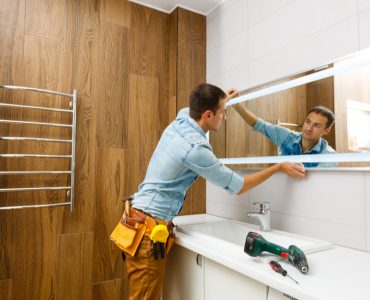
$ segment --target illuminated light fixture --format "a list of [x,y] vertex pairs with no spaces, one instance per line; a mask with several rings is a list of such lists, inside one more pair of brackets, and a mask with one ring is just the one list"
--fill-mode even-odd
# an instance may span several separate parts
[[253,92],[234,98],[227,102],[226,106],[231,106],[235,104],[251,100],[260,97],[268,95],[295,87],[312,82],[325,78],[340,74],[344,72],[363,67],[370,65],[370,49],[365,49],[367,50],[360,51],[353,55],[348,56],[338,61],[338,65],[336,62],[333,67],[304,76],[281,83]]
[[224,164],[249,164],[272,163],[279,163],[287,161],[295,163],[309,163],[332,162],[366,162],[370,161],[370,152],[364,153],[346,153],[324,154],[311,154],[299,155],[277,156],[253,157],[227,158],[223,158],[219,160]]

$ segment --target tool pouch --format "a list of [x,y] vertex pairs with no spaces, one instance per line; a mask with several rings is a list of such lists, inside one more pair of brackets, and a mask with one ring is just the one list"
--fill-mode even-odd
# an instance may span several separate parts
[[110,238],[118,247],[120,249],[131,256],[134,256],[146,231],[146,226],[130,219],[130,218],[126,217],[120,220],[120,221],[111,234]]
[[170,234],[167,240],[166,247],[166,252],[165,250],[166,256],[167,256],[172,248],[173,245],[175,240],[175,234],[171,233],[173,234]]

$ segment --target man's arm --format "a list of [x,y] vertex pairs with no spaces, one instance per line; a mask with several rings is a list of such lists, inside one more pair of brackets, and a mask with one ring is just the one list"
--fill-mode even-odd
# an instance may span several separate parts
[[244,184],[240,191],[236,194],[238,195],[242,194],[250,190],[263,182],[273,175],[279,172],[282,172],[293,178],[298,179],[304,178],[306,174],[303,164],[296,164],[288,162],[280,163],[274,165],[270,167],[249,175],[244,176]]
[[252,113],[245,108],[243,107],[241,103],[238,103],[232,106],[240,115],[245,121],[248,124],[252,127],[254,126],[257,120],[257,117]]
[[188,154],[184,162],[185,166],[214,184],[223,188],[232,194],[240,194],[245,193],[266,180],[273,175],[279,172],[282,172],[293,178],[300,179],[305,176],[305,170],[303,165],[294,164],[289,162],[280,163],[247,176],[242,177],[235,173],[229,168],[224,165],[220,162],[209,148],[204,145],[197,145]]

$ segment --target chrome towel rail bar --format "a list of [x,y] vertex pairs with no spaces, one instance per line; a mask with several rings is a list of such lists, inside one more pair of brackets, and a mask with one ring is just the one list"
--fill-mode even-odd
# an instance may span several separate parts
[[0,157],[7,158],[28,158],[32,157],[37,158],[72,158],[72,155],[53,155],[35,154],[0,154]]
[[0,141],[2,140],[7,142],[14,141],[24,142],[31,141],[59,143],[66,143],[71,144],[70,150],[70,154],[66,155],[48,154],[22,154],[0,153],[0,158],[8,159],[19,158],[32,158],[41,159],[45,158],[62,159],[69,159],[69,170],[21,170],[17,171],[9,170],[0,170],[0,176],[29,175],[51,175],[60,174],[69,176],[69,186],[24,187],[0,188],[0,193],[17,192],[59,190],[67,190],[66,196],[67,202],[29,205],[1,206],[0,210],[13,209],[34,208],[38,208],[69,205],[70,211],[74,210],[75,167],[76,143],[77,101],[77,92],[75,89],[71,94],[36,88],[16,86],[6,85],[0,85],[0,89],[25,91],[48,94],[65,97],[70,100],[69,105],[70,109],[66,109],[58,107],[27,105],[0,102],[0,107],[5,108],[28,110],[40,110],[49,112],[64,113],[72,114],[71,120],[70,124],[27,121],[7,119],[0,119],[0,125],[5,124],[41,126],[49,126],[72,129],[69,133],[71,139],[61,139],[46,137],[5,136],[0,136]]
[[57,206],[61,206],[68,205],[72,206],[72,202],[65,202],[61,203],[52,203],[48,204],[30,205],[22,205],[14,206],[0,207],[0,210],[20,209],[29,208],[41,208]]
[[46,190],[70,190],[71,187],[69,186],[65,187],[38,187],[20,188],[0,188],[0,192],[18,192],[29,191]]
[[0,136],[0,140],[10,140],[27,141],[36,141],[53,142],[68,143],[72,143],[72,140],[58,139],[39,138],[27,137],[10,137]]
[[71,127],[74,125],[66,124],[49,123],[45,122],[33,122],[29,121],[13,120],[6,120],[2,119],[1,121],[0,119],[0,123],[20,124],[29,125],[36,125],[47,126],[64,127]]
[[39,175],[46,174],[71,174],[71,171],[0,171],[0,175],[20,175],[35,174]]
[[3,106],[1,107],[19,108],[24,108],[38,110],[43,110],[56,112],[60,112],[73,113],[73,110],[67,109],[61,109],[45,107],[36,106],[24,105],[14,104],[4,103],[0,103],[0,107]]

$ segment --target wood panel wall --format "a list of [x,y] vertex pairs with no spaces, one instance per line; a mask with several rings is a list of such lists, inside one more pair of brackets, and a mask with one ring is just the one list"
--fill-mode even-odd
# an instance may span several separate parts
[[[78,92],[78,124],[77,129],[75,211],[71,214],[69,207],[0,211],[0,299],[124,299],[126,287],[123,279],[124,269],[120,253],[109,239],[109,235],[120,218],[122,211],[121,197],[134,193],[144,176],[151,155],[163,130],[174,118],[178,110],[187,105],[187,96],[194,86],[205,81],[205,17],[179,8],[169,15],[123,0],[0,0],[0,84],[22,85],[68,92],[75,88]],[[34,203],[64,200],[64,193],[0,193],[0,205],[10,205],[28,201]],[[45,153],[53,151],[60,154],[68,150],[43,143],[23,144],[0,141],[0,153]],[[8,92],[0,89],[0,101],[25,104],[26,99],[36,105],[64,105],[61,98],[40,97]],[[205,213],[205,183],[201,181],[190,191],[182,213]],[[0,187],[26,185],[32,186],[65,182],[66,178],[36,178],[0,176]],[[0,135],[19,135],[42,136],[46,134],[61,138],[69,132],[1,125]],[[52,121],[49,114],[33,114],[1,108],[0,117],[28,120]],[[0,159],[0,170],[34,168],[38,162],[33,161]],[[45,168],[68,168],[63,162],[49,161],[40,165]],[[55,116],[59,122],[68,122],[68,116]]]

